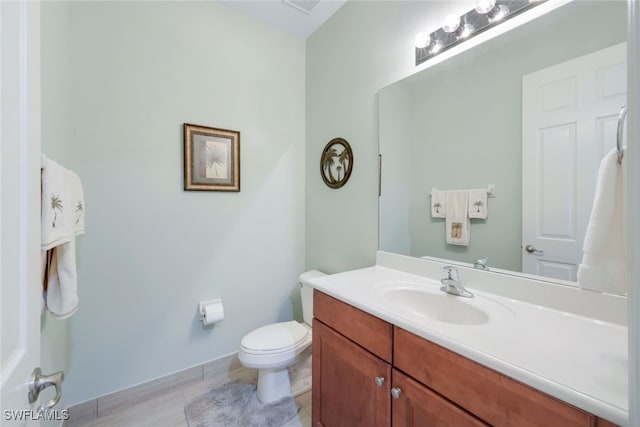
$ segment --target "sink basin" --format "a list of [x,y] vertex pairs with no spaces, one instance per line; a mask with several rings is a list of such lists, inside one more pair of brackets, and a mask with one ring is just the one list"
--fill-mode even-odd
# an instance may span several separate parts
[[376,292],[382,299],[383,303],[396,310],[400,310],[408,314],[429,320],[458,325],[480,325],[485,324],[489,321],[492,307],[487,305],[488,300],[482,297],[467,298],[451,295],[440,291],[439,287],[426,284],[406,282],[408,283],[394,283],[378,286]]

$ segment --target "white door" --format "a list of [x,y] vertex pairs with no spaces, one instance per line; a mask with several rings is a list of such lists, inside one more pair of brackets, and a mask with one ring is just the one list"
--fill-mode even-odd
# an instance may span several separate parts
[[2,95],[0,110],[1,149],[0,154],[0,345],[0,425],[14,426],[39,425],[39,421],[33,421],[38,402],[29,405],[27,384],[34,369],[40,365],[40,312],[41,308],[40,257],[40,56],[39,2],[25,1],[0,1],[0,88]]
[[581,261],[584,237],[592,206],[599,163],[603,156],[616,145],[617,118],[622,106],[626,104],[626,42],[542,70],[523,77],[523,227],[522,256],[523,272],[572,281],[576,280],[577,267]]

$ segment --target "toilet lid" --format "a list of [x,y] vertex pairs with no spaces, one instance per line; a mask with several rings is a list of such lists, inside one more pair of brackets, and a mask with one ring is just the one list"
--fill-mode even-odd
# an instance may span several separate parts
[[248,350],[255,351],[275,351],[293,347],[305,339],[309,332],[309,330],[296,321],[290,321],[264,326],[256,329],[246,335],[241,342],[241,346]]

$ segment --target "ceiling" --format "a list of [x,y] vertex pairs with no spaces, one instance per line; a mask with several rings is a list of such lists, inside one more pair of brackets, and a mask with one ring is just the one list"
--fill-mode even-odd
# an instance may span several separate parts
[[247,14],[261,21],[302,37],[306,38],[314,32],[348,0],[226,0],[222,0],[221,3]]

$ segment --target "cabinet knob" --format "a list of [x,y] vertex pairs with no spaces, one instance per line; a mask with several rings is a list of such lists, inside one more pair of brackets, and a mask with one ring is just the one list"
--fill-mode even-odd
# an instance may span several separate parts
[[377,377],[376,377],[374,381],[375,381],[375,384],[379,387],[383,386],[385,381],[384,377],[379,377],[381,376]]
[[391,388],[391,394],[394,399],[399,399],[401,394],[401,389],[396,387],[395,388]]

